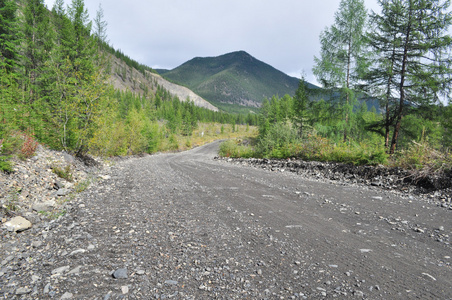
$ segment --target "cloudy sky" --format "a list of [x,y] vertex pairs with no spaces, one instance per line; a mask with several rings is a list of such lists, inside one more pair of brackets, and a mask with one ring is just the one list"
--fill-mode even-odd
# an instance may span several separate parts
[[[309,81],[316,82],[311,72],[314,55],[318,56],[320,47],[319,40],[319,33],[334,22],[334,15],[338,8],[340,0],[282,0],[276,1],[260,0],[129,0],[85,0],[85,5],[89,11],[90,19],[94,18],[101,3],[105,19],[108,23],[107,32],[110,43],[117,49],[121,49],[126,55],[150,67],[172,69],[195,57],[217,56],[239,50],[244,50],[256,58],[292,76],[299,77],[303,71]],[[365,0],[367,9],[378,11],[377,0]],[[45,0],[46,5],[51,9],[55,0]],[[72,0],[65,0],[67,5]]]

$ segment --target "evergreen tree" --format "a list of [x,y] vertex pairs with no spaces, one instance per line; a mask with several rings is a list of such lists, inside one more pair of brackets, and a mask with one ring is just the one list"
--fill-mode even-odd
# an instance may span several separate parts
[[298,88],[293,99],[293,123],[298,131],[299,137],[303,137],[303,132],[307,122],[308,114],[308,106],[309,102],[308,91],[307,85],[303,76],[299,82]]
[[345,126],[344,129],[344,142],[347,138],[347,128],[349,116],[352,110],[354,100],[352,90],[357,83],[360,76],[365,66],[363,55],[363,48],[365,44],[364,32],[367,15],[363,0],[341,0],[339,8],[335,16],[335,23],[329,28],[322,32],[320,37],[321,47],[320,58],[314,57],[315,63],[313,72],[324,87],[328,88],[339,89],[343,98],[345,98],[344,113]]
[[99,49],[101,49],[103,45],[108,43],[107,38],[107,27],[108,23],[104,20],[104,14],[103,9],[101,4],[99,4],[99,7],[97,13],[96,11],[96,16],[94,20],[94,36],[96,37],[98,44]]
[[0,0],[0,68],[6,68],[7,71],[12,71],[17,62],[18,56],[18,49],[17,49],[19,42],[16,13],[17,9],[16,1],[12,0]]
[[49,15],[47,9],[44,5],[43,0],[27,0],[24,10],[24,18],[23,31],[24,35],[23,52],[22,56],[24,60],[22,65],[25,73],[25,84],[29,93],[30,103],[32,103],[39,99],[40,95],[45,88],[46,80],[45,64],[49,59],[53,44],[53,39]]

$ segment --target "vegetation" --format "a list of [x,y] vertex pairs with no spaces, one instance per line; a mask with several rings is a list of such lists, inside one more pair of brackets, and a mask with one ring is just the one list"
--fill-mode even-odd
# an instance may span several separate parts
[[[452,106],[449,101],[452,68],[450,54],[452,39],[447,33],[452,20],[448,1],[400,0],[379,0],[382,10],[381,16],[373,12],[365,39],[360,37],[364,29],[366,16],[362,0],[342,0],[336,18],[336,23],[321,35],[321,58],[316,59],[315,73],[324,86],[318,101],[308,94],[316,91],[307,89],[302,80],[294,97],[287,95],[281,98],[275,96],[263,102],[259,116],[259,134],[252,148],[229,142],[221,146],[222,154],[228,156],[246,156],[284,158],[296,157],[307,160],[332,161],[356,164],[383,164],[417,170],[420,176],[452,170],[451,141]],[[369,110],[366,103],[353,101],[360,94],[379,99],[382,111],[378,112],[374,107]],[[323,97],[326,90],[331,90],[330,97]]]
[[293,94],[297,87],[298,83],[297,79],[289,76],[256,59],[244,51],[239,51],[217,57],[209,58],[195,58],[172,70],[164,73],[163,77],[178,84],[186,86],[205,99],[213,103],[215,106],[220,107],[226,111],[231,112],[238,106],[256,107],[262,103],[263,95],[269,98],[274,95]]
[[[108,45],[106,29],[107,24],[103,19],[103,11],[101,5],[92,24],[83,0],[75,0],[65,9],[63,0],[57,0],[51,11],[47,10],[43,0],[23,0],[19,6],[14,0],[1,0],[0,8],[0,171],[12,172],[11,156],[16,155],[23,159],[33,156],[39,141],[53,149],[64,150],[81,156],[87,153],[110,156],[117,155],[128,155],[169,150],[178,150],[199,144],[193,135],[202,123],[243,124],[257,125],[257,115],[229,114],[200,108],[188,101],[183,102],[156,84],[145,88],[146,93],[136,94],[129,91],[116,91],[106,83],[110,72],[109,52],[120,58],[131,68],[135,68],[144,74],[153,70],[135,61]],[[60,176],[69,178],[70,170],[54,169]]]

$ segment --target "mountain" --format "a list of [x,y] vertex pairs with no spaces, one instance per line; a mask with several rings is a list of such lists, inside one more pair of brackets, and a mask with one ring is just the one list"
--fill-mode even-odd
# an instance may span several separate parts
[[255,58],[244,51],[238,51],[215,57],[197,57],[172,70],[157,70],[162,76],[170,81],[187,87],[202,97],[218,107],[223,107],[227,104],[238,105],[252,107],[259,107],[264,98],[270,98],[275,95],[281,96],[288,94],[293,96],[299,84],[299,79],[291,77],[269,65]]

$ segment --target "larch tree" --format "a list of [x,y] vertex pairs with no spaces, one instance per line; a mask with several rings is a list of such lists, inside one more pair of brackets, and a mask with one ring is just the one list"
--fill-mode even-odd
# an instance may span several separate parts
[[448,33],[448,29],[452,22],[452,15],[449,10],[450,0],[380,0],[379,2],[382,7],[382,14],[372,16],[377,25],[376,31],[369,35],[371,45],[379,57],[373,71],[380,70],[380,84],[385,85],[386,101],[396,98],[398,100],[387,106],[387,123],[392,125],[392,138],[389,152],[394,154],[402,125],[402,120],[408,107],[439,103],[440,99],[449,99],[451,88],[452,61],[450,54],[452,39]]
[[101,4],[99,4],[99,7],[96,13],[96,16],[94,20],[94,36],[96,37],[98,44],[99,49],[101,49],[103,45],[103,44],[108,43],[107,38],[107,27],[108,23],[105,21],[104,16],[104,12]]
[[307,84],[303,77],[299,80],[299,84],[292,101],[293,108],[292,106],[293,115],[292,119],[293,123],[297,129],[300,138],[303,136],[305,127],[306,127],[308,119],[308,113],[309,97]]
[[365,44],[364,34],[366,25],[367,13],[363,0],[341,0],[339,8],[335,15],[335,23],[321,33],[320,38],[321,47],[320,58],[314,57],[315,63],[313,72],[319,81],[326,88],[340,91],[341,97],[345,98],[344,111],[344,141],[347,140],[347,128],[350,114],[352,111],[354,99],[353,87],[359,82],[359,78],[365,65],[363,57],[363,48]]

